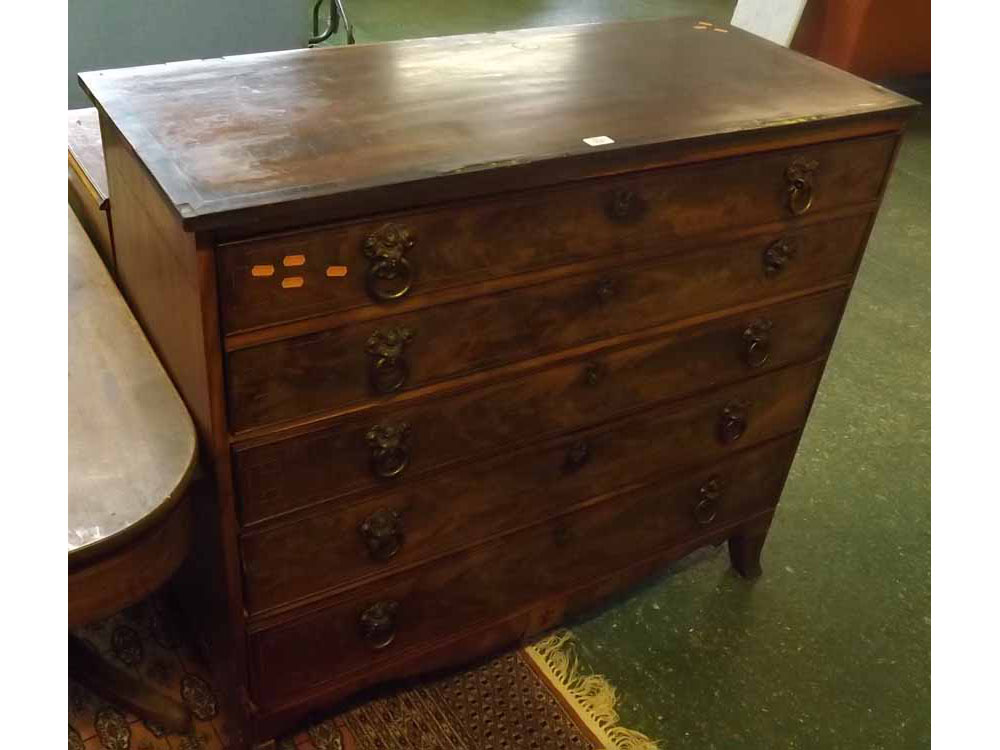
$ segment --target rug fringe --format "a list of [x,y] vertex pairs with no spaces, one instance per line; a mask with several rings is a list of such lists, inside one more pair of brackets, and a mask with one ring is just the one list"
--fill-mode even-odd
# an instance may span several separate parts
[[579,664],[572,644],[574,637],[570,631],[562,630],[524,648],[526,652],[532,659],[550,678],[553,685],[577,707],[588,726],[605,746],[604,750],[659,750],[657,744],[642,733],[618,726],[619,717],[615,708],[617,701],[616,689],[602,675],[579,675]]

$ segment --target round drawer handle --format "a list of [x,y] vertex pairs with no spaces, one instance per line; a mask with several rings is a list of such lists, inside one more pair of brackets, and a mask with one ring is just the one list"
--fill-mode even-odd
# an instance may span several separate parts
[[400,475],[407,467],[410,460],[411,446],[410,439],[411,431],[407,422],[399,423],[383,423],[372,426],[364,435],[370,451],[370,462],[372,473],[379,478],[391,478]]
[[591,457],[591,449],[588,440],[578,440],[570,446],[567,452],[564,465],[566,470],[570,472],[579,470],[588,463]]
[[394,557],[400,550],[405,540],[400,514],[396,511],[388,508],[383,508],[378,510],[362,522],[358,528],[371,558],[378,562],[384,562]]
[[387,302],[400,299],[410,291],[414,277],[414,268],[404,254],[415,245],[415,240],[409,230],[397,224],[388,223],[366,237],[362,246],[362,252],[369,261],[369,267],[366,276],[366,287],[370,297],[377,302]]
[[370,648],[374,650],[381,650],[390,645],[396,636],[396,618],[400,603],[390,600],[376,602],[366,608],[361,614],[359,620],[360,635]]
[[770,334],[772,327],[772,321],[765,319],[760,319],[750,324],[743,332],[743,339],[745,344],[744,359],[748,366],[755,369],[762,367],[768,362],[770,354]]
[[788,208],[795,217],[805,213],[811,208],[813,201],[813,176],[818,167],[818,162],[814,160],[805,160],[797,159],[787,168],[785,176],[787,184],[788,200]]
[[366,343],[366,350],[370,358],[369,374],[372,387],[377,393],[386,394],[399,390],[405,383],[409,374],[409,367],[404,355],[406,347],[414,337],[413,331],[405,327],[393,327],[385,330],[378,329],[373,332]]
[[789,239],[779,239],[766,248],[763,255],[763,263],[764,273],[766,277],[771,278],[780,274],[794,257],[796,253],[795,247]]
[[722,481],[714,475],[704,483],[699,490],[699,499],[694,508],[694,516],[697,523],[703,526],[707,526],[716,520],[718,512],[718,501],[723,493]]
[[585,365],[583,373],[584,383],[589,386],[594,387],[601,383],[605,376],[605,371],[601,364],[597,362],[592,362]]
[[615,280],[608,278],[598,280],[595,290],[598,301],[602,304],[606,304],[615,297],[617,290]]
[[718,426],[718,436],[722,443],[729,444],[735,442],[743,436],[748,426],[747,405],[741,402],[731,402],[724,407],[720,415]]
[[634,191],[626,189],[618,189],[612,193],[606,207],[606,213],[611,220],[620,223],[627,223],[638,220],[643,214],[645,210],[645,203]]

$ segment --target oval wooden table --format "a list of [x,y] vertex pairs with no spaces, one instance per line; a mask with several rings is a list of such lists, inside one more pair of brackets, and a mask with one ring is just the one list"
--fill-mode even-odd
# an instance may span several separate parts
[[[190,543],[191,514],[186,492],[196,466],[196,437],[189,414],[73,211],[69,210],[68,434],[68,495],[69,627],[73,628],[104,618],[144,598],[167,580],[185,557]],[[187,731],[191,717],[183,706],[129,674],[104,661],[78,638],[70,635],[70,676],[97,694],[173,731]]]

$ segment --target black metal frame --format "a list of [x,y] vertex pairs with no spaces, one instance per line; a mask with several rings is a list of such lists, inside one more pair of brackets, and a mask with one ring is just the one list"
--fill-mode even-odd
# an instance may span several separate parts
[[316,0],[313,9],[313,34],[308,41],[309,46],[313,46],[327,40],[338,31],[341,19],[343,19],[348,44],[355,44],[353,25],[349,20],[343,5],[343,0],[329,0],[330,6],[330,12],[326,28],[321,32],[319,26],[320,22],[319,18],[320,10],[324,0]]

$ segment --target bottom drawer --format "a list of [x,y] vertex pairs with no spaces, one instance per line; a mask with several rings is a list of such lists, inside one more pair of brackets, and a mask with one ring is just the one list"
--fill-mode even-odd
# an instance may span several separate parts
[[771,507],[777,500],[794,452],[797,435],[791,435],[742,453],[706,469],[659,480],[547,522],[355,590],[299,618],[250,633],[254,700],[263,706],[272,705],[320,683],[340,681],[361,670],[433,644],[435,640],[510,614],[581,583],[626,567],[660,551],[708,534]]

